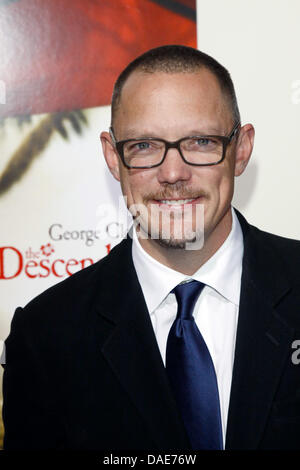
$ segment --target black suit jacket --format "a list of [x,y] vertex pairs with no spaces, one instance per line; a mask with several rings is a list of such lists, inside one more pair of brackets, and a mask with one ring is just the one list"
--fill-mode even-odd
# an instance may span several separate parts
[[[131,255],[131,239],[127,238],[115,247],[107,257],[49,289],[29,303],[24,309],[18,308],[13,319],[10,334],[6,341],[6,361],[3,386],[4,403],[5,449],[43,449],[144,450],[159,451],[190,450],[190,445],[168,382],[145,302],[134,268]],[[263,232],[251,226],[238,214],[244,236],[244,253],[240,305],[226,441],[226,449],[300,449],[300,365],[292,363],[292,342],[300,337],[300,242],[279,237]]]

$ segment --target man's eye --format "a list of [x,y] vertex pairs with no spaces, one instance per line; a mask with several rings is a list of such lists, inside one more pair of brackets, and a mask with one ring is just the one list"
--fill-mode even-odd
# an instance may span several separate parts
[[222,142],[215,138],[196,136],[192,138],[188,138],[182,142],[181,147],[182,150],[187,152],[204,153],[213,153],[221,151],[222,146]]
[[126,146],[124,147],[129,151],[134,152],[142,150],[146,150],[150,149],[151,144],[149,142],[145,141],[141,141],[137,142],[131,142]]
[[137,148],[141,150],[148,149],[150,146],[149,142],[138,142],[136,145]]
[[197,145],[201,146],[205,146],[209,145],[210,141],[211,143],[210,139],[204,138],[199,138],[201,139],[196,139],[194,143]]
[[194,137],[196,138],[191,138],[184,141],[183,146],[188,150],[197,150],[197,149],[209,147],[212,143],[212,142],[210,139],[201,137]]
[[150,141],[142,141],[130,142],[128,146],[125,146],[125,152],[134,153],[138,153],[147,154],[160,151],[163,147],[163,143],[159,141],[152,140]]

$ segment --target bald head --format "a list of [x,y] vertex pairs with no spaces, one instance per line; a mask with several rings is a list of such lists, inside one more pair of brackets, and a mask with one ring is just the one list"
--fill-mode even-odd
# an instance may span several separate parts
[[197,73],[202,69],[206,69],[213,74],[216,78],[220,87],[221,92],[230,111],[234,122],[240,122],[240,115],[233,83],[229,73],[223,66],[210,56],[198,50],[188,47],[180,45],[169,45],[152,49],[138,57],[125,68],[118,78],[115,84],[112,98],[111,115],[111,123],[114,127],[115,118],[119,108],[122,92],[124,85],[130,76],[135,72],[141,72],[145,74],[152,74],[162,72],[166,74],[191,73]]

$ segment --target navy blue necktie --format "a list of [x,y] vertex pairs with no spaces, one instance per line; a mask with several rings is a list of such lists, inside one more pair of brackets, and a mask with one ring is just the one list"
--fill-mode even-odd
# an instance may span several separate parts
[[166,370],[188,435],[193,449],[198,450],[204,449],[219,450],[223,448],[221,418],[217,381],[214,366],[206,344],[193,318],[193,309],[204,285],[197,280],[177,285],[172,291],[176,296],[178,307],[177,316],[170,330],[167,342],[166,359]]

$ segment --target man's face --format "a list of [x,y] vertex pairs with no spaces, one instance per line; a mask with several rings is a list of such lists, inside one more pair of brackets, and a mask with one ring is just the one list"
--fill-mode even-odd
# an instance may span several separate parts
[[[151,249],[151,244],[156,243],[171,248],[183,248],[186,241],[191,241],[191,233],[199,230],[199,211],[196,218],[196,208],[202,206],[204,210],[204,227],[205,241],[215,230],[222,232],[222,226],[228,225],[230,215],[230,206],[233,194],[236,165],[235,157],[236,143],[235,138],[227,149],[226,157],[222,163],[213,166],[199,167],[188,165],[182,159],[177,149],[170,148],[164,161],[160,166],[149,169],[129,169],[124,166],[111,145],[108,151],[106,142],[106,159],[113,174],[121,183],[122,190],[127,199],[127,205],[131,212],[133,206],[138,207],[138,218],[142,233],[149,235],[141,243]],[[114,125],[114,133],[117,141],[133,138],[157,137],[170,141],[174,141],[187,136],[198,135],[228,135],[232,130],[234,123],[227,103],[222,94],[216,78],[206,68],[194,73],[151,73],[134,72],[128,79],[123,88],[121,98]],[[169,235],[164,240],[163,230]],[[157,212],[162,214],[159,222]]]

